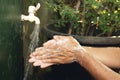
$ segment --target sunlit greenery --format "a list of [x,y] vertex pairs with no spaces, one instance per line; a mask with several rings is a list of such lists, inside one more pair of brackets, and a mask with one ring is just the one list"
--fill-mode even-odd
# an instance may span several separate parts
[[92,1],[90,0],[86,0],[86,12],[85,16],[86,16],[85,20],[88,25],[88,22],[91,22],[91,24],[95,24],[96,26],[94,27],[99,28],[103,31],[101,34],[98,35],[101,35],[105,33],[108,33],[106,34],[110,35],[114,32],[115,32],[120,29],[120,17],[119,19],[120,13],[120,1],[118,0],[96,0]]
[[[45,1],[49,8],[52,13],[53,13],[52,17],[54,17],[53,20],[58,24],[55,24],[55,26],[60,27],[66,26],[70,28],[68,29],[72,31],[68,33],[70,34],[74,34],[88,36],[86,35],[93,36],[111,36],[111,35],[119,30],[120,30],[120,17],[119,19],[120,13],[120,0],[45,0]],[[99,34],[94,34],[97,32]]]

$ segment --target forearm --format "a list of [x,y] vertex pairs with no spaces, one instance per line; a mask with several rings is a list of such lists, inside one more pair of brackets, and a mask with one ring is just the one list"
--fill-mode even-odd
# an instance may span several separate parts
[[86,51],[90,52],[88,53],[90,54],[95,57],[95,58],[99,60],[104,64],[110,67],[115,68],[120,68],[120,48],[118,47],[89,47],[83,46],[86,50]]
[[120,80],[120,75],[116,73],[110,69],[98,60],[91,55],[86,52],[83,51],[84,54],[82,56],[80,55],[81,51],[80,53],[76,53],[77,57],[77,61],[92,75],[96,80]]

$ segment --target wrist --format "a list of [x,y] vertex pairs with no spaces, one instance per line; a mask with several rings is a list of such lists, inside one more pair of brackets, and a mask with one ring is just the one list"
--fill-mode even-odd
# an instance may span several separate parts
[[81,47],[81,48],[76,49],[72,50],[75,51],[73,53],[75,57],[76,60],[74,60],[82,65],[82,61],[86,53],[87,53],[85,49]]

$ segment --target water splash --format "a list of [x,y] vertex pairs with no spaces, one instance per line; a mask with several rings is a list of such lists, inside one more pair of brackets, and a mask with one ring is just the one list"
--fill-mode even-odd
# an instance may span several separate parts
[[32,33],[30,36],[31,42],[30,43],[28,52],[30,53],[34,51],[34,49],[38,46],[39,38],[39,25],[36,24]]
[[26,61],[25,65],[26,63],[25,68],[26,66],[25,74],[23,80],[27,80],[30,76],[29,74],[33,75],[31,74],[33,73],[29,71],[31,71],[31,66],[29,62],[28,64],[28,61],[30,53],[31,53],[36,49],[34,48],[38,47],[39,38],[39,34],[40,26],[39,24],[35,24],[34,30],[33,31],[30,36],[31,41],[30,42],[28,49],[28,52],[26,60],[24,61]]

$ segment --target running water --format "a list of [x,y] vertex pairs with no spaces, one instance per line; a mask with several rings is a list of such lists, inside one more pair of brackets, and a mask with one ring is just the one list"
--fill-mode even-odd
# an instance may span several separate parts
[[30,36],[31,41],[30,42],[28,49],[27,59],[26,57],[25,62],[26,60],[25,67],[26,67],[25,74],[23,80],[27,80],[30,76],[29,74],[33,74],[29,71],[31,71],[31,66],[29,62],[28,61],[30,53],[31,53],[36,49],[34,48],[38,47],[39,37],[39,32],[40,28],[39,24],[35,24],[34,30],[33,31]]

